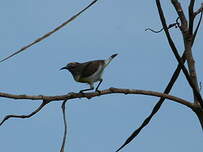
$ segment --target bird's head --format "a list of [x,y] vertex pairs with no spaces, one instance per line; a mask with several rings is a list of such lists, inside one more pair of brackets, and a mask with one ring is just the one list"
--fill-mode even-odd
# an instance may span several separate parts
[[76,67],[78,67],[76,66],[80,64],[77,62],[70,62],[72,63],[68,63],[65,67],[63,67],[59,70],[64,70],[65,69],[71,71]]

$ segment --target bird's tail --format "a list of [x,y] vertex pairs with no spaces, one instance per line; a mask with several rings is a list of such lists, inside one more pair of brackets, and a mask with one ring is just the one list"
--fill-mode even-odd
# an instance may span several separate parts
[[105,60],[105,66],[106,66],[111,62],[113,58],[117,56],[119,54],[113,54],[113,55],[109,57],[109,58]]

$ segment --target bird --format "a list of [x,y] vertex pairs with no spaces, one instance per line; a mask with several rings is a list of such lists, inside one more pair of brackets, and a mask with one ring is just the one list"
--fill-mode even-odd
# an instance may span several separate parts
[[95,90],[95,91],[100,92],[98,89],[102,82],[103,81],[102,76],[103,73],[105,68],[107,67],[112,60],[114,58],[119,54],[112,54],[108,59],[102,60],[95,60],[82,63],[77,62],[73,62],[69,63],[64,67],[63,67],[59,70],[67,70],[71,73],[73,77],[76,82],[85,83],[89,84],[90,88],[84,89],[79,91],[81,92],[78,93],[83,93],[86,91],[94,90],[94,83],[99,81],[99,82]]

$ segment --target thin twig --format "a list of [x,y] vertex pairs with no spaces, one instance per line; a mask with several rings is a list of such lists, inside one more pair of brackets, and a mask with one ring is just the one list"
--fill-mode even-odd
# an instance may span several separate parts
[[14,56],[27,49],[37,43],[43,40],[51,35],[62,28],[63,27],[75,19],[80,15],[86,10],[90,7],[99,0],[94,0],[94,1],[90,3],[90,4],[75,15],[73,16],[69,19],[57,27],[53,30],[49,32],[35,40],[31,43],[23,47],[19,50],[6,57],[1,60],[0,59],[0,63],[5,61]]
[[[175,28],[179,27],[179,25],[178,21],[179,17],[176,19],[176,23],[171,24],[168,26],[168,30],[169,29],[175,26]],[[164,30],[163,29],[162,27],[161,29],[157,31],[150,28],[146,28],[145,31],[148,31],[149,30],[154,33],[159,33]]]
[[7,120],[11,118],[20,118],[24,119],[25,118],[29,118],[33,116],[39,112],[48,102],[44,100],[36,110],[35,110],[31,113],[27,115],[9,115],[5,116],[3,120],[0,122],[0,126]]
[[64,100],[61,107],[62,109],[63,116],[64,126],[64,133],[63,140],[60,152],[64,152],[65,143],[66,143],[67,130],[67,126],[66,115],[66,110],[65,112],[66,108],[65,110],[65,105],[67,101],[68,100]]
[[161,29],[157,31],[150,28],[146,28],[145,31],[148,31],[149,30],[154,33],[159,33],[164,30],[163,29],[162,27]]

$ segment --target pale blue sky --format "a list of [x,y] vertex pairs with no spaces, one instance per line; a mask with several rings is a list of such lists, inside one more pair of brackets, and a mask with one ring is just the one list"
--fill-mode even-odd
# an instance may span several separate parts
[[[99,0],[96,4],[70,24],[55,34],[24,52],[1,64],[1,82],[0,91],[17,94],[48,95],[59,95],[78,91],[88,86],[74,82],[70,73],[58,70],[69,62],[75,61],[82,62],[97,59],[104,59],[115,53],[119,54],[106,70],[104,74],[104,80],[100,89],[113,87],[152,90],[162,92],[169,80],[177,64],[163,33],[157,34],[143,31],[148,27],[160,29],[160,21],[154,0],[143,1],[127,0]],[[113,94],[89,99],[75,99],[67,103],[68,133],[66,148],[66,152],[114,152],[150,113],[158,98],[136,95],[113,95]],[[0,59],[4,57],[53,29],[76,13],[92,1],[86,0],[16,0],[8,1],[1,1],[0,10],[1,25],[0,32]],[[162,152],[180,151],[189,152],[202,150],[203,137],[199,122],[191,110],[179,104],[166,100],[161,109],[151,122],[134,141],[124,148],[121,152],[132,152],[136,151],[145,152],[151,151]],[[40,113],[29,119],[9,119],[0,129],[0,151],[5,152],[58,152],[61,146],[64,128],[60,106],[62,102],[53,102],[45,107]],[[0,106],[0,120],[7,114],[28,114],[39,105],[40,101],[1,99]],[[194,53],[199,81],[203,81],[202,64],[203,48],[202,27],[201,27],[194,46]],[[192,93],[182,73],[170,94],[192,101]],[[172,23],[177,17],[169,1],[163,1],[163,6],[168,23]],[[171,29],[172,34],[178,48],[183,52],[182,38],[178,29]],[[186,6],[188,1],[180,0]],[[202,1],[197,0],[197,7]]]

